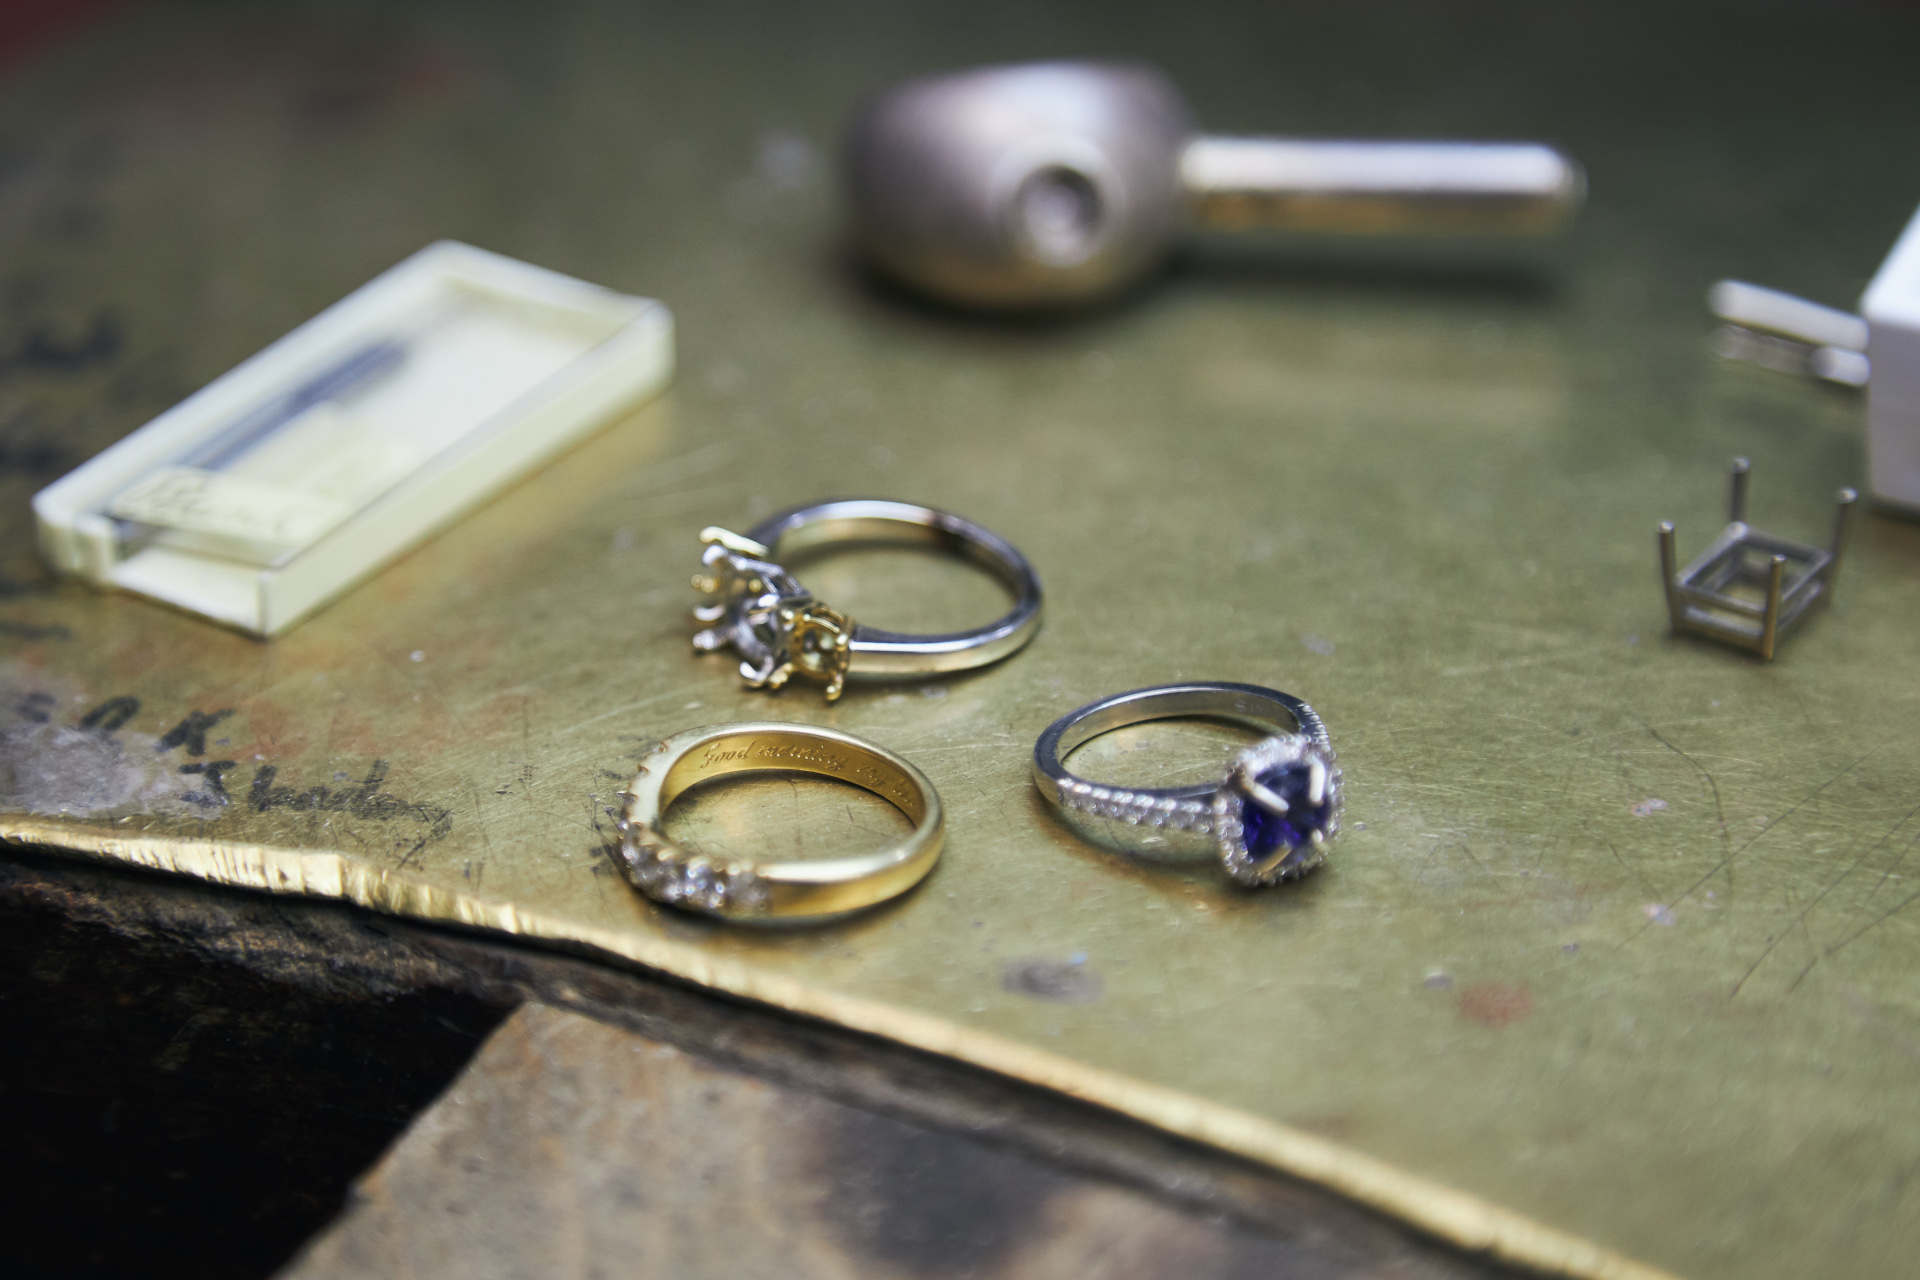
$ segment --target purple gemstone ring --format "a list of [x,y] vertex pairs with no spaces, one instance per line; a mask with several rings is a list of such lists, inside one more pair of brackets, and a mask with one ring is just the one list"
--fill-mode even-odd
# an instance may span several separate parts
[[[1299,878],[1323,862],[1327,843],[1339,832],[1343,783],[1323,720],[1302,700],[1273,689],[1229,682],[1193,682],[1134,690],[1089,703],[1055,722],[1036,741],[1033,763],[1035,782],[1042,794],[1060,808],[1140,826],[1169,827],[1214,836],[1226,874],[1243,885],[1262,886]],[[1248,721],[1281,731],[1238,753],[1220,782],[1168,788],[1126,788],[1095,784],[1067,772],[1062,759],[1092,738],[1128,725],[1177,717],[1209,717]]]

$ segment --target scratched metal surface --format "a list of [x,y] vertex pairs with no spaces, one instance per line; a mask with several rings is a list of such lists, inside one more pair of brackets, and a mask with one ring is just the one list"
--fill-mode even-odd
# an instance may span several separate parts
[[[1809,622],[1772,666],[1665,634],[1651,530],[1670,516],[1691,550],[1720,523],[1724,458],[1750,453],[1759,525],[1817,539],[1835,486],[1861,478],[1859,401],[1706,356],[1703,287],[1733,273],[1845,304],[1920,197],[1903,149],[1920,120],[1913,22],[1845,10],[1381,5],[1295,13],[1016,6],[651,9],[585,1],[525,11],[448,6],[151,4],[130,9],[0,81],[0,644],[10,809],[64,813],[77,845],[104,831],[327,852],[442,894],[387,901],[431,914],[456,900],[505,904],[588,933],[886,1011],[954,1050],[1009,1044],[1195,1100],[1189,1132],[1224,1114],[1275,1122],[1670,1270],[1700,1277],[1905,1274],[1919,1241],[1920,1007],[1914,644],[1920,625],[1920,528],[1881,516],[1862,521],[1832,612]],[[282,639],[265,646],[148,603],[48,581],[29,549],[30,492],[423,243],[448,235],[670,303],[682,327],[677,387]],[[1171,68],[1214,127],[1554,137],[1587,161],[1594,196],[1566,243],[1522,249],[1209,245],[1129,304],[1072,323],[992,325],[923,308],[861,282],[835,249],[829,139],[858,92],[924,67],[1068,51],[1150,54]],[[645,906],[608,872],[600,813],[638,750],[687,725],[776,715],[876,737],[928,772],[951,815],[946,860],[912,898],[830,931],[732,932]],[[804,688],[768,700],[685,650],[694,533],[812,497],[852,492],[931,502],[985,521],[1029,552],[1049,588],[1047,625],[1029,650],[995,670],[925,688],[858,687],[831,709]],[[1327,867],[1294,889],[1243,896],[1199,863],[1126,859],[1054,822],[1026,782],[1029,744],[1052,717],[1103,692],[1190,676],[1271,683],[1324,713],[1349,772],[1349,830]],[[816,848],[890,829],[885,811],[844,789],[771,780],[728,788],[685,816],[694,841]],[[948,568],[900,555],[818,565],[821,595],[884,626],[971,615],[992,591]],[[1156,730],[1087,749],[1087,773],[1185,777],[1225,750],[1218,735]]]

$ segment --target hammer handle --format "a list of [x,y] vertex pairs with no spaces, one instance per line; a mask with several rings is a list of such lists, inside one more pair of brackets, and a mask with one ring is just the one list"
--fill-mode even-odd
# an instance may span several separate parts
[[1201,135],[1190,139],[1180,156],[1180,177],[1198,224],[1217,230],[1242,230],[1258,227],[1304,231],[1363,233],[1541,233],[1557,230],[1580,204],[1586,190],[1583,170],[1564,153],[1543,144],[1352,141]]

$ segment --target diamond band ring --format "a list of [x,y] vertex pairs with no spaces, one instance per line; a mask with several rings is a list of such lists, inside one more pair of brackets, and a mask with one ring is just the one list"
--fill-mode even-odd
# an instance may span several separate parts
[[[837,916],[868,907],[903,893],[928,875],[939,856],[943,839],[943,811],[937,792],[918,768],[881,746],[836,730],[788,723],[750,722],[691,729],[664,740],[642,762],[617,820],[619,861],[629,880],[651,899],[733,920],[805,919]],[[782,862],[713,858],[685,850],[661,831],[662,817],[676,798],[706,780],[732,774],[769,770],[798,770],[844,781],[872,792],[901,810],[916,827],[891,848],[830,859]]]
[[[1341,805],[1341,777],[1324,723],[1311,707],[1291,695],[1259,686],[1221,682],[1191,682],[1137,690],[1098,700],[1059,719],[1040,736],[1034,748],[1033,774],[1041,794],[1061,808],[1142,826],[1169,827],[1214,836],[1226,872],[1239,883],[1256,887],[1299,878],[1324,861],[1326,843],[1338,833]],[[1237,754],[1220,782],[1168,788],[1131,788],[1097,785],[1069,773],[1061,761],[1079,746],[1107,732],[1146,721],[1200,716],[1243,720],[1282,730]]]
[[[882,500],[858,499],[811,504],[770,517],[743,536],[714,526],[703,531],[703,572],[694,578],[694,588],[708,597],[693,615],[705,627],[692,638],[696,651],[709,652],[730,647],[741,657],[740,675],[749,687],[777,690],[795,673],[823,683],[828,701],[838,699],[848,676],[914,677],[954,672],[994,663],[1020,649],[1038,629],[1042,600],[1039,579],[1025,557],[1001,537],[961,517],[922,506]],[[971,631],[938,635],[902,635],[862,625],[815,599],[780,562],[824,546],[854,543],[928,544],[977,563],[995,575],[1014,596],[1015,606],[1003,618]]]

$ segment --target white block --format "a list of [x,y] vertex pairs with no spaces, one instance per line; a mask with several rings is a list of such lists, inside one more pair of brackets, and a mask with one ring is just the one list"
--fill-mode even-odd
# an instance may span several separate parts
[[35,496],[41,547],[55,569],[157,598],[257,635],[275,635],[667,383],[673,368],[673,324],[666,308],[455,242],[440,242],[405,260]]
[[1869,490],[1875,500],[1920,512],[1920,213],[1916,213],[1879,269],[1862,298],[1860,309],[1869,326],[1868,440]]

